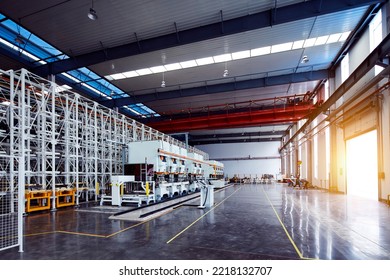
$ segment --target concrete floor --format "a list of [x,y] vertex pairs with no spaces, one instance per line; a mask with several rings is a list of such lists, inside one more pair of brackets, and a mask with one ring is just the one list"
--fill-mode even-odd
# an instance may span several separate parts
[[[316,190],[295,190],[280,184],[236,185],[215,193],[215,206],[211,209],[200,209],[196,207],[184,206],[144,221],[139,222],[109,219],[112,213],[121,210],[105,206],[76,209],[72,208],[62,209],[55,212],[34,213],[25,217],[24,253],[19,253],[17,248],[0,251],[0,259],[59,259],[89,259],[115,260],[136,259],[224,259],[228,260],[265,259],[278,260],[283,259],[386,259],[390,259],[390,208],[383,203]],[[195,200],[192,204],[200,203]]]

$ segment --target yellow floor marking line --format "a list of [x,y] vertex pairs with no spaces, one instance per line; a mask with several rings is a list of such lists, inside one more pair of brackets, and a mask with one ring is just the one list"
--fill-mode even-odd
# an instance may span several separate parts
[[262,187],[262,189],[265,195],[273,210],[276,216],[285,232],[288,238],[296,251],[298,255],[301,259],[304,259],[303,255],[300,251],[290,235],[282,221],[279,216],[277,212],[267,194],[264,189],[264,187]]
[[57,231],[49,231],[51,232],[47,232],[35,233],[25,234],[24,236],[28,237],[33,236],[41,235],[52,234],[56,232]]
[[79,235],[93,237],[106,238],[106,236],[104,235],[94,234],[86,233],[74,232],[59,230],[54,232],[57,233],[63,233],[68,234]]
[[[154,217],[154,218],[143,221],[128,227],[118,231],[106,236],[108,238],[112,237],[116,235],[124,232],[128,230],[136,227],[146,223],[158,217]],[[164,214],[166,214],[165,212]]]
[[169,244],[170,243],[186,231],[199,221],[209,213],[219,206],[220,205],[225,201],[228,199],[238,191],[242,188],[241,187],[235,191],[227,197],[213,207],[212,208],[197,219],[188,226],[181,231],[165,243]]

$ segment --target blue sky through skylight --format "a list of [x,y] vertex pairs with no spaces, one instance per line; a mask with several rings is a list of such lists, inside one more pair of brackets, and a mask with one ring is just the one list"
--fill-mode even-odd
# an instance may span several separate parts
[[[30,61],[39,65],[70,58],[67,55],[22,27],[15,22],[7,18],[2,14],[0,13],[0,43],[1,44],[18,52],[26,57]],[[97,97],[104,97],[108,99],[124,97],[128,96],[127,94],[104,78],[85,67],[83,67],[78,69],[69,71],[61,74],[71,83],[77,83],[86,88],[91,95]],[[140,104],[135,104],[123,107],[127,112],[134,116],[143,115],[151,116],[156,115],[160,116],[142,103]]]

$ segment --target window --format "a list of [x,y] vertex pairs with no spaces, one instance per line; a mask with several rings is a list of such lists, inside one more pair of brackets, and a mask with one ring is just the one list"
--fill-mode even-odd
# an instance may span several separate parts
[[[318,179],[318,152],[319,154],[318,147],[318,143],[317,128],[314,129],[313,144],[313,152],[314,170],[314,178],[317,179]],[[316,118],[313,122],[313,126],[316,127],[318,123],[318,121]]]
[[[375,16],[371,22],[369,26],[370,40],[370,52],[371,52],[379,45],[383,38],[382,31],[382,14],[380,10]],[[383,67],[379,66],[375,66],[375,75],[378,75],[383,69]]]
[[349,53],[347,53],[344,57],[341,62],[341,83],[343,83],[349,76],[350,75],[349,70]]

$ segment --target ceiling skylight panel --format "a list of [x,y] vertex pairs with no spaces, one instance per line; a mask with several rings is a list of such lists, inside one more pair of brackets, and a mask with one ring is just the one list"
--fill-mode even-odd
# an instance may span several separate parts
[[228,54],[224,54],[216,56],[213,56],[215,62],[217,63],[224,62],[232,60],[231,54],[230,53]]
[[251,57],[263,55],[270,54],[271,52],[271,46],[267,46],[265,47],[258,48],[254,49],[251,49]]
[[164,65],[165,69],[168,71],[176,70],[181,69],[183,68],[181,67],[180,63],[173,63],[171,64]]
[[197,65],[200,66],[204,65],[213,64],[214,62],[214,61],[213,57],[208,57],[204,58],[196,59]]
[[271,53],[275,53],[280,52],[291,50],[292,46],[293,46],[293,42],[289,42],[287,43],[286,43],[274,45],[271,48]]
[[152,74],[152,72],[149,68],[142,68],[144,69],[139,69],[135,71],[141,76],[143,75],[147,75]]
[[181,67],[184,68],[188,68],[197,66],[197,64],[195,60],[190,60],[188,61],[180,62]]
[[324,36],[318,37],[317,38],[314,45],[316,46],[326,44],[329,37],[329,35]]
[[232,53],[232,58],[233,60],[244,59],[250,57],[250,50],[247,50],[243,51]]

